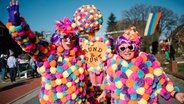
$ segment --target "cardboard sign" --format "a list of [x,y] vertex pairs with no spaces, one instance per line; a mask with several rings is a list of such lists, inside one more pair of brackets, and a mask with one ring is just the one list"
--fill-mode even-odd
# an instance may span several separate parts
[[85,52],[85,55],[87,63],[90,67],[96,67],[100,64],[100,60],[102,60],[102,57],[106,55],[107,45],[103,42],[95,42],[89,45],[84,43],[81,43],[82,50],[86,51]]

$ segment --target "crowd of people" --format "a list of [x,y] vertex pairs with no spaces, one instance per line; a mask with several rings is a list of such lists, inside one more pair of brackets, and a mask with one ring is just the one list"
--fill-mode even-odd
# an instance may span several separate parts
[[[180,92],[178,87],[174,86],[173,82],[170,80],[162,69],[159,63],[153,54],[142,52],[140,51],[141,39],[142,39],[135,27],[131,27],[124,32],[116,41],[114,48],[107,48],[107,52],[108,56],[99,56],[103,61],[102,66],[103,70],[98,69],[101,67],[91,68],[85,59],[88,51],[83,51],[79,44],[79,35],[84,33],[89,35],[89,40],[81,41],[87,43],[86,46],[88,48],[93,45],[95,41],[99,41],[103,43],[105,39],[101,38],[95,38],[95,32],[99,30],[103,21],[100,11],[93,5],[84,5],[75,12],[73,21],[66,17],[61,20],[58,20],[55,25],[56,30],[51,39],[51,43],[50,44],[40,39],[33,33],[23,17],[20,17],[18,1],[12,0],[9,7],[8,6],[9,19],[7,26],[12,35],[12,37],[22,48],[25,52],[31,56],[36,63],[39,72],[41,76],[41,87],[39,96],[41,104],[89,104],[87,103],[96,104],[104,101],[108,96],[110,100],[110,103],[115,104],[154,104],[158,103],[158,96],[160,95],[167,100],[174,98],[181,103],[184,103],[184,93]],[[97,78],[90,76],[91,72],[95,77],[102,72],[104,73],[102,82],[98,84],[103,92],[99,96],[95,96],[93,78]],[[113,46],[111,41],[108,46]],[[101,48],[98,52],[102,52]],[[110,49],[114,49],[114,51],[110,51]],[[12,70],[14,65],[11,66]]]
[[10,80],[10,82],[14,83],[16,82],[16,78],[22,76],[18,74],[20,74],[22,70],[24,70],[29,71],[27,70],[32,69],[30,70],[31,72],[31,78],[39,77],[39,75],[37,71],[37,68],[35,63],[31,58],[30,60],[28,59],[27,58],[28,62],[24,64],[26,64],[26,67],[22,67],[22,62],[20,61],[20,57],[16,58],[13,51],[11,50],[10,49],[8,53],[10,54],[8,54],[0,53],[0,79],[1,83],[4,83],[9,82],[9,78]]

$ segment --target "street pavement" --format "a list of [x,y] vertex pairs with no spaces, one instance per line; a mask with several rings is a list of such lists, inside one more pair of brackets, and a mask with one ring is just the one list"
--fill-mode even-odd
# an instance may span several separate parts
[[[0,104],[12,104],[20,99],[26,98],[25,96],[31,93],[39,87],[40,87],[41,84],[39,83],[41,82],[40,78],[36,78],[32,79],[30,78],[26,78],[28,79],[18,79],[17,78],[16,83],[11,83],[10,81],[5,83],[1,83],[0,81]],[[32,98],[34,97],[32,96],[31,96],[28,98],[24,100],[27,101]],[[22,102],[18,104],[23,104]]]

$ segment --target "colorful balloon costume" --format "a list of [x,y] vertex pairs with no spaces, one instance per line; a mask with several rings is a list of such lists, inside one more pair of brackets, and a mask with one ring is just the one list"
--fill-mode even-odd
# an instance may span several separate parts
[[90,76],[92,84],[96,86],[97,85],[102,83],[103,73],[103,61],[105,61],[109,56],[110,58],[111,49],[111,45],[108,39],[95,36],[95,32],[97,32],[102,26],[103,20],[101,12],[93,5],[83,5],[76,10],[73,16],[75,22],[79,32],[82,34],[88,34],[89,38],[92,32],[93,35],[91,39],[80,38],[80,45],[81,45],[83,50],[85,50],[85,56],[87,60],[86,60],[88,64],[88,71],[90,72]]
[[[23,50],[29,54],[37,63],[38,68],[39,66],[39,72],[42,76],[41,81],[41,88],[39,98],[40,96],[40,103],[43,104],[52,104],[50,103],[59,104],[78,104],[85,103],[88,98],[92,97],[92,95],[89,95],[91,90],[92,90],[90,86],[91,86],[88,75],[87,68],[81,49],[79,47],[78,38],[78,34],[75,30],[75,24],[68,19],[69,18],[63,18],[65,19],[59,21],[55,24],[56,30],[52,37],[51,41],[51,45],[46,42],[39,39],[31,30],[28,25],[23,18],[19,18],[14,22],[19,21],[21,22],[17,24],[13,23],[13,19],[9,16],[10,17],[9,21],[7,24],[7,26],[12,35],[13,39],[21,46]],[[74,47],[70,50],[66,50],[62,47],[61,42],[62,41],[64,36],[75,37],[74,43],[75,43]],[[9,10],[12,11],[16,5],[15,5],[11,7],[10,6]],[[13,12],[9,12],[9,15],[13,15],[12,14]]]
[[[133,27],[128,30],[121,36],[119,36],[116,42],[116,47],[117,55],[115,55],[110,59],[107,62],[107,69],[106,71],[107,75],[103,83],[104,84],[105,92],[107,93],[111,92],[111,103],[114,104],[114,103],[119,104],[138,104],[136,103],[143,104],[154,104],[158,103],[158,95],[160,95],[165,99],[167,100],[171,98],[171,92],[174,90],[178,90],[178,88],[174,86],[172,82],[166,75],[163,71],[160,65],[160,64],[154,56],[155,55],[145,53],[143,52],[139,52],[140,42],[141,44],[141,38],[139,34],[135,29],[134,27]],[[127,61],[122,58],[119,53],[118,47],[124,43],[133,44],[135,47],[136,57],[131,60],[132,61]]]

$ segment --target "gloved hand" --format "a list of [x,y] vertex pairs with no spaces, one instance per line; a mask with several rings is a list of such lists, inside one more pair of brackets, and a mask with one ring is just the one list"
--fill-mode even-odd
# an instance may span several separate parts
[[20,18],[19,7],[18,0],[16,0],[16,2],[13,0],[10,2],[10,6],[6,9],[8,9],[9,19],[10,22],[12,22],[12,24],[18,26],[16,25],[20,25]]

